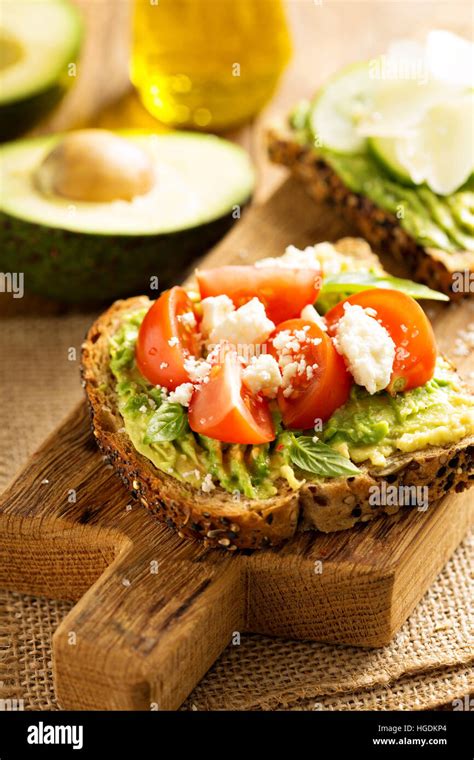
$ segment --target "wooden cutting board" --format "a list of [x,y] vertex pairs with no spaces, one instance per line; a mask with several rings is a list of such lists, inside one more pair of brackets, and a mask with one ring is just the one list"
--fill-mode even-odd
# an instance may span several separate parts
[[[280,548],[235,555],[184,541],[130,498],[95,446],[84,405],[77,407],[37,452],[0,500],[0,586],[25,593],[78,600],[56,632],[53,643],[55,684],[60,705],[66,709],[176,709],[228,644],[237,641],[239,634],[248,631],[290,638],[307,638],[375,648],[389,642],[448,559],[474,520],[474,500],[467,494],[449,496],[423,513],[408,508],[397,515],[335,534],[304,533]],[[250,208],[242,220],[207,258],[206,263],[246,261],[278,253],[290,242],[300,245],[325,239],[335,239],[351,232],[332,211],[314,206],[299,186],[289,179],[264,206]],[[470,304],[437,308],[434,323],[442,349],[448,348],[457,330],[473,317]],[[473,369],[469,358],[462,358],[463,370]]]

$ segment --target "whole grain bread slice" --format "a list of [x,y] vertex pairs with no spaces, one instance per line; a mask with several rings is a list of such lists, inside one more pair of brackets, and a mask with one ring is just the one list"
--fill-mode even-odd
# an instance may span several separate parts
[[115,302],[90,328],[82,349],[82,375],[90,409],[93,432],[99,446],[131,492],[152,514],[178,531],[181,536],[201,540],[208,546],[219,546],[231,551],[278,544],[292,537],[297,530],[316,530],[331,532],[349,528],[357,523],[395,512],[401,507],[371,504],[371,488],[384,482],[392,486],[426,486],[430,506],[451,491],[459,492],[474,484],[474,435],[448,447],[431,447],[413,454],[397,454],[389,458],[385,467],[361,466],[361,475],[345,478],[308,480],[296,492],[283,480],[278,481],[278,495],[266,500],[239,499],[218,487],[208,495],[158,470],[153,463],[135,449],[124,428],[109,362],[109,341],[120,325],[125,315],[151,305],[148,297],[137,297]]
[[368,198],[349,189],[335,171],[311,145],[298,141],[291,129],[273,128],[267,131],[268,154],[273,162],[288,167],[294,176],[302,180],[310,196],[318,202],[325,202],[343,210],[344,216],[352,222],[376,252],[386,253],[408,270],[411,278],[448,295],[452,299],[458,299],[470,294],[469,288],[452,290],[457,274],[461,277],[474,273],[474,251],[447,252],[436,248],[422,246],[404,230],[396,216],[379,207]]

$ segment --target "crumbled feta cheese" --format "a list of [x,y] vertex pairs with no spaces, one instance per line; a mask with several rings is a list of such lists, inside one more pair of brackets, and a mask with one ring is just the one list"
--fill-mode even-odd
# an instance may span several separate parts
[[360,306],[346,303],[344,307],[344,313],[337,325],[334,342],[337,350],[346,358],[349,370],[353,376],[357,384],[365,387],[369,393],[373,394],[387,387],[390,381],[396,348],[394,342],[386,329]]
[[201,490],[205,493],[209,493],[216,488],[215,484],[213,483],[211,474],[209,472],[204,478],[201,485]]
[[299,367],[299,361],[289,361],[283,369],[282,376],[282,380],[283,396],[286,398],[290,396],[293,391],[292,381],[298,373]]
[[[344,252],[337,250],[333,244],[328,242],[321,242],[313,246],[314,255],[320,265],[325,277],[329,277],[337,275],[343,272],[351,272],[367,269],[367,259],[363,257],[351,255],[349,251],[344,250]],[[382,272],[381,267],[376,265],[375,261],[369,265],[373,271]]]
[[327,327],[326,323],[323,318],[311,304],[307,304],[302,310],[300,315],[301,319],[311,322],[317,325],[322,331],[327,331]]
[[211,365],[208,361],[191,356],[189,356],[184,361],[184,367],[189,376],[190,380],[194,383],[206,382],[208,376],[211,370]]
[[288,344],[292,338],[292,334],[290,330],[281,330],[273,339],[273,345],[277,351],[283,350]]
[[176,336],[172,336],[168,341],[169,346],[172,347],[178,345],[179,341],[179,340]]
[[261,392],[266,396],[274,399],[281,384],[282,378],[278,364],[274,357],[269,354],[262,354],[257,357],[253,357],[247,367],[243,370],[242,375],[243,382],[252,393],[256,394]]
[[167,362],[161,362],[160,365],[160,369],[165,369],[169,366]]
[[228,296],[224,295],[220,295],[215,297],[210,297],[203,299],[201,303],[202,311],[202,320],[200,329],[204,337],[208,337],[215,328],[230,314],[235,311],[234,304]]
[[308,332],[311,326],[305,326],[303,329],[291,331],[292,330],[283,330],[277,334],[273,340],[273,345],[278,354],[278,364],[282,372],[282,382],[283,394],[285,398],[289,397],[293,392],[293,380],[296,376],[305,377],[306,381],[311,381],[318,366],[318,363],[308,364],[307,359],[309,355],[306,349],[310,346],[316,346],[321,343],[321,339],[309,337]]
[[189,406],[194,389],[193,384],[188,382],[180,385],[173,391],[169,394],[168,401],[171,403],[176,403],[180,404],[184,406]]
[[197,324],[196,318],[193,312],[191,311],[182,314],[177,317],[178,321],[182,324],[191,328],[195,328]]
[[211,343],[218,343],[223,339],[234,345],[258,345],[266,340],[275,327],[274,323],[267,318],[264,306],[258,298],[254,298],[236,310],[230,313],[218,324],[212,330],[209,336]]
[[314,247],[310,246],[302,250],[290,244],[286,249],[284,254],[279,257],[270,257],[262,259],[256,262],[255,267],[262,268],[272,267],[298,269],[311,269],[320,270],[320,265],[314,254]]
[[148,407],[144,404],[140,406],[139,411],[142,413],[146,413],[148,411]]

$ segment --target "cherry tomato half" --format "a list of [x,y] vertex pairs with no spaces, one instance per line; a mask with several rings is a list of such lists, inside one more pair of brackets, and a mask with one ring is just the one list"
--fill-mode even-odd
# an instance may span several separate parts
[[237,308],[257,296],[264,305],[268,316],[275,324],[293,317],[299,316],[304,306],[315,303],[321,284],[321,274],[319,270],[311,269],[294,269],[271,266],[267,267],[245,266],[225,266],[213,269],[196,271],[196,275],[202,298],[226,294]]
[[[314,323],[300,319],[293,319],[280,324],[267,341],[268,349],[281,365],[283,353],[284,361],[301,363],[303,371],[295,374],[291,380],[291,395],[287,395],[284,388],[279,389],[278,403],[285,426],[290,428],[305,429],[313,428],[317,420],[326,421],[336,409],[344,404],[348,398],[352,382],[350,374],[347,372],[343,358],[339,355],[327,334]],[[274,340],[285,331],[290,333],[284,349],[275,348]],[[299,338],[303,332],[306,337],[305,341]]]
[[335,306],[326,313],[325,317],[330,333],[334,334],[337,323],[343,314],[344,302],[375,310],[377,319],[388,332],[395,344],[396,350],[391,379],[387,390],[394,392],[405,391],[425,384],[433,376],[437,355],[436,343],[432,327],[424,311],[414,299],[403,293],[389,289],[376,288],[360,292],[349,297]]
[[[140,327],[136,350],[137,365],[141,373],[154,385],[161,385],[173,391],[177,386],[190,380],[183,363],[188,355],[197,355],[199,348],[199,341],[194,314],[193,305],[183,287],[175,286],[161,295],[154,303],[147,313]],[[182,317],[191,313],[192,317]]]
[[275,437],[272,419],[267,401],[259,396],[252,395],[242,383],[242,368],[234,352],[227,352],[220,363],[213,366],[207,383],[203,384],[195,391],[190,403],[188,416],[190,427],[194,431],[224,442],[244,444],[260,444],[272,441]]

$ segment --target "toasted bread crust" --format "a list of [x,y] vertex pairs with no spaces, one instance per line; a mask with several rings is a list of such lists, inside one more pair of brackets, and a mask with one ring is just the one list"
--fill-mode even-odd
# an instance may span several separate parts
[[115,381],[109,366],[109,338],[117,329],[124,315],[151,304],[145,296],[115,302],[90,328],[82,349],[82,375],[90,409],[93,432],[99,446],[131,492],[152,514],[175,529],[184,537],[202,540],[209,547],[223,547],[230,551],[278,544],[292,537],[296,531],[313,529],[328,532],[351,528],[355,523],[398,511],[398,507],[371,505],[371,487],[385,481],[394,486],[403,485],[427,486],[430,505],[448,492],[461,491],[474,483],[474,436],[446,448],[430,448],[418,453],[391,456],[384,468],[361,467],[361,476],[307,482],[296,493],[283,481],[279,481],[279,495],[265,500],[236,499],[220,487],[206,494],[162,472],[135,449],[123,428],[123,420],[118,410]]
[[386,252],[409,269],[411,278],[448,295],[452,299],[458,299],[470,294],[452,291],[454,273],[474,272],[474,252],[462,251],[451,253],[434,248],[421,246],[402,228],[394,215],[376,206],[371,200],[348,189],[339,177],[317,152],[309,145],[299,143],[290,132],[270,130],[267,135],[269,156],[273,162],[288,167],[294,175],[303,181],[308,192],[318,202],[324,202],[344,208],[344,213],[357,227],[365,239],[378,251]]

